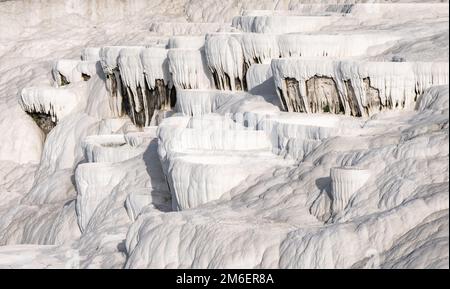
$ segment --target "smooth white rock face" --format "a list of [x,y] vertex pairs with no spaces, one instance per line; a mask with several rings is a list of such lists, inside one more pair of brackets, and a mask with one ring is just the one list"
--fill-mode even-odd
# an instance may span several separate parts
[[80,265],[79,255],[79,251],[62,246],[60,247],[54,245],[12,245],[8,246],[4,246],[0,247],[0,269],[40,269],[44,268],[51,269],[78,269]]
[[99,124],[98,136],[99,135],[101,135],[116,134],[123,130],[127,125],[132,125],[130,120],[127,118],[105,118],[107,119],[102,119],[102,120]]
[[[269,154],[236,156],[230,155],[218,155],[208,156],[203,152],[186,156],[181,156],[174,159],[169,165],[168,172],[169,186],[172,192],[173,209],[180,210],[198,207],[200,205],[215,200],[219,199],[222,195],[231,190],[246,179],[250,174],[260,174],[266,170],[284,164],[276,159],[276,157]],[[226,176],[226,178],[218,177],[219,176]],[[190,173],[186,177],[186,172]]]
[[171,49],[201,49],[205,44],[205,37],[204,35],[198,36],[184,36],[180,35],[178,36],[173,36],[169,38],[168,48]]
[[365,3],[292,0],[237,1],[195,0],[157,1],[91,1],[16,1],[0,1],[0,195],[0,268],[449,268],[449,186],[448,3],[397,1],[402,3]]
[[337,167],[331,169],[330,173],[332,186],[332,212],[337,213],[343,210],[347,205],[349,201],[356,192],[363,187],[366,182],[370,176],[370,170],[357,168],[347,167]]
[[83,49],[81,53],[81,59],[84,61],[100,61],[100,47],[87,47]]
[[146,192],[140,193],[135,193],[133,192],[128,195],[126,202],[126,207],[128,215],[132,221],[135,221],[137,217],[141,212],[143,208],[151,203],[151,199],[152,197],[150,193],[149,192],[145,193]]
[[416,104],[416,110],[421,111],[428,109],[431,110],[447,110],[448,112],[449,106],[449,98],[447,97],[449,93],[449,88],[447,84],[443,86],[437,86],[426,89]]
[[56,127],[49,133],[43,148],[39,169],[37,172],[37,177],[51,177],[51,174],[61,169],[73,169],[78,163],[84,159],[83,149],[81,145],[84,138],[89,135],[94,134],[98,129],[98,122],[96,119],[85,114],[74,114],[60,121]]
[[[272,71],[270,65],[266,64],[253,64],[249,69],[246,74],[246,78],[248,89],[250,92],[255,91],[255,90],[258,86],[263,84],[266,82],[268,82],[266,86],[268,87],[270,86],[272,91],[275,91],[272,84],[273,82],[273,78]],[[266,92],[266,93],[270,92],[270,89],[261,90],[261,92]]]
[[120,169],[120,166],[109,163],[85,163],[78,166],[75,172],[75,177],[77,192],[76,210],[77,212],[79,226],[82,232],[87,228],[90,219],[100,202],[105,199],[114,187],[119,183],[126,172]]
[[148,189],[142,189],[133,192],[128,195],[125,204],[128,215],[132,221],[135,221],[141,213],[147,210],[156,209],[162,211],[167,212],[171,211],[171,200],[169,192],[165,191],[151,191]]
[[172,75],[173,83],[177,90],[180,89],[208,89],[212,87],[212,76],[205,63],[205,54],[203,50],[189,49],[170,49],[168,53],[169,63],[169,69]]
[[177,89],[177,96],[176,111],[188,116],[198,116],[214,112],[220,107],[225,105],[227,102],[234,101],[239,98],[242,99],[249,95],[248,94],[242,93],[236,94],[225,91],[215,90],[184,89]]
[[70,83],[82,81],[81,73],[78,72],[77,67],[80,62],[79,60],[71,60],[61,59],[55,62],[52,70],[52,74],[57,86],[62,86]]
[[95,135],[86,137],[83,141],[82,146],[84,150],[85,160],[88,162],[105,163],[109,163],[120,162],[134,157],[142,153],[145,149],[145,147],[133,147],[128,145],[124,135],[120,134],[114,134],[112,135]]
[[204,130],[210,130],[214,131],[227,130],[235,129],[237,130],[241,129],[245,129],[245,127],[235,122],[229,117],[214,113],[191,117],[188,124],[187,123],[187,128],[197,129]]
[[89,57],[93,60],[79,60],[61,59],[55,62],[52,69],[52,75],[56,86],[62,86],[77,82],[86,81],[93,76],[102,74],[102,68],[99,57]]
[[[9,139],[9,142],[4,141],[0,147],[0,161],[12,161],[20,164],[29,163],[39,163],[44,145],[45,136],[41,129],[36,124],[19,106],[6,112],[0,115],[0,128],[2,132],[2,138]],[[14,125],[11,125],[11,119],[14,119]]]
[[246,32],[263,33],[282,33],[305,32],[319,31],[324,27],[333,25],[333,23],[343,19],[338,16],[305,16],[283,15],[259,15],[257,16],[249,15],[233,17],[232,26]]
[[212,22],[208,23],[202,22],[156,22],[151,24],[149,30],[156,33],[160,34],[177,36],[186,35],[194,36],[203,35],[208,33],[232,29],[229,24],[225,23]]
[[127,144],[133,147],[137,147],[140,146],[145,147],[149,145],[151,141],[155,140],[157,136],[157,126],[152,126],[148,127],[145,127],[143,132],[129,132],[124,135],[125,140]]

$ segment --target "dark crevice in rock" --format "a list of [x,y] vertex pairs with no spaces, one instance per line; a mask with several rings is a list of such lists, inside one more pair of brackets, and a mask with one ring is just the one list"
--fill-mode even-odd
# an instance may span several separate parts
[[[383,104],[380,95],[379,89],[375,88],[371,86],[370,78],[368,77],[367,77],[363,79],[364,88],[368,101],[368,106],[364,108],[366,109],[366,114],[369,115],[372,108],[377,110],[379,111],[383,110],[387,108],[389,109],[393,107],[389,106],[386,106],[386,104]],[[404,107],[404,103],[403,102],[402,107]]]
[[309,106],[310,112],[314,113],[329,112],[336,114],[340,114],[344,113],[344,107],[338,91],[336,83],[333,78],[324,76],[315,75],[315,76],[311,78],[306,81],[306,88],[307,98],[309,101]]
[[39,127],[44,133],[46,135],[56,126],[57,122],[56,119],[54,122],[51,115],[47,113],[37,112],[27,112],[28,115],[30,115]]
[[83,73],[81,75],[84,81],[88,81],[91,77],[90,75]]
[[59,73],[61,81],[60,85],[63,86],[70,84],[70,83],[65,76],[60,73]]
[[176,89],[174,85],[170,90],[170,101],[171,107],[174,107],[175,106],[177,101],[176,94]]
[[279,93],[282,105],[282,108],[287,111],[288,110],[285,97],[282,90],[279,88],[277,88]]
[[346,86],[347,96],[347,100],[350,110],[350,115],[358,117],[362,117],[362,113],[359,108],[357,101],[356,95],[353,87],[350,80],[344,80],[345,88]]
[[223,89],[227,90],[231,90],[231,80],[228,74],[226,73],[224,73],[224,78]]
[[[138,95],[134,96],[132,90],[127,86],[123,96],[124,104],[123,104],[125,111],[135,125],[141,127],[150,125],[151,121],[156,110],[167,110],[174,106],[176,101],[176,93],[174,88],[170,88],[165,84],[163,79],[156,79],[152,90],[145,81],[145,87],[143,88],[139,86],[135,89]],[[137,103],[135,103],[135,96],[140,104],[140,108],[138,109]],[[121,86],[125,86],[123,82]]]
[[[220,77],[216,69],[211,68],[210,70],[212,74],[214,82],[215,88],[221,90],[233,90],[232,88],[231,81],[231,77],[226,73],[224,73],[224,78]],[[243,78],[245,79],[240,79],[239,77],[235,77],[234,79],[235,83],[235,89],[238,90],[242,90],[246,91],[247,89],[247,85],[245,77]],[[243,69],[244,71],[243,75],[245,76],[246,71],[245,68],[245,64]]]
[[114,106],[116,106],[118,110],[117,115],[119,117],[123,116],[124,113],[129,110],[130,105],[129,100],[122,96],[126,95],[126,88],[122,84],[122,80],[118,69],[114,69],[112,74],[106,74],[106,81],[110,83],[109,88],[110,97],[113,99]]
[[241,85],[241,81],[237,76],[235,79],[236,90],[243,90],[242,83]]
[[286,86],[287,90],[287,98],[282,102],[286,105],[287,111],[298,112],[307,112],[306,106],[300,94],[299,83],[295,78],[286,78],[285,81]]
[[244,64],[243,67],[243,71],[242,75],[243,75],[242,83],[243,89],[244,91],[248,91],[248,87],[247,82],[246,75],[249,67]]
[[357,117],[370,115],[375,112],[394,108],[399,106],[404,107],[406,102],[397,103],[393,104],[388,98],[384,103],[380,97],[380,91],[371,85],[370,77],[362,78],[361,88],[365,94],[366,99],[365,103],[361,103],[360,96],[356,94],[355,86],[350,79],[343,81],[345,91],[343,92],[338,89],[337,82],[332,77],[316,75],[305,81],[306,96],[301,94],[299,83],[295,78],[284,78],[286,91],[278,90],[284,107],[287,111],[298,112],[321,113],[348,114]]
[[101,146],[104,147],[109,147],[113,148],[116,147],[120,147],[126,145],[126,142],[122,143],[102,143]]
[[219,77],[217,71],[215,69],[211,69],[211,71],[213,78],[216,89],[220,89],[221,86],[220,83]]

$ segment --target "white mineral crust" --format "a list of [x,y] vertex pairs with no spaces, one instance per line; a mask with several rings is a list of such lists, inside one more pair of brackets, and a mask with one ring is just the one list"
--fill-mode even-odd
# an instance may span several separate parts
[[449,268],[449,3],[438,0],[359,1],[259,0],[172,0],[150,1],[138,0],[0,1],[0,268],[407,268]]

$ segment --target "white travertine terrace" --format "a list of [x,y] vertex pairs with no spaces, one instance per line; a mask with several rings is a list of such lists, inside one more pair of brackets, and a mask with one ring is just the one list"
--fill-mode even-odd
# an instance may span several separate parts
[[120,162],[134,157],[142,153],[146,148],[144,147],[132,146],[127,143],[124,135],[120,134],[113,134],[111,135],[95,135],[89,136],[85,138],[82,144],[86,161],[99,163],[100,162]]
[[[171,163],[168,169],[168,179],[172,195],[173,205],[173,210],[181,210],[198,207],[200,205],[218,199],[245,180],[250,174],[257,174],[277,165],[282,166],[287,164],[274,156],[267,153],[262,154],[242,155],[223,155],[219,154],[213,155],[209,155],[202,153],[177,157]],[[185,171],[190,171],[190,175],[186,177]],[[218,176],[227,176],[226,178],[216,177]]]
[[[258,86],[269,80],[273,77],[271,67],[269,64],[252,64],[248,70],[246,76],[246,80],[249,93],[250,92]],[[269,83],[273,88],[273,78],[271,82],[270,80]],[[266,91],[267,93],[267,88]]]
[[124,89],[122,86],[120,75],[118,68],[118,59],[120,51],[125,46],[105,46],[100,49],[100,58],[102,68],[104,73],[106,77],[106,88],[109,94],[109,105],[114,117],[120,117],[124,115],[123,101],[124,93]]
[[52,269],[76,269],[79,265],[79,255],[78,251],[67,246],[49,245],[24,244],[22,245],[8,245],[0,247],[0,269],[10,269],[12,265],[10,264],[14,264],[15,268],[26,269],[39,269],[43,268]]
[[171,110],[176,101],[175,92],[170,74],[169,67],[168,50],[161,48],[154,48],[150,47],[142,50],[140,56],[143,68],[146,83],[145,87],[144,96],[147,98],[144,109],[147,113],[144,124],[146,126],[157,124],[155,117],[159,116],[159,112],[163,113]]
[[331,178],[332,190],[332,210],[333,214],[338,213],[345,209],[349,201],[356,192],[361,189],[370,177],[370,171],[366,169],[357,168],[349,167],[336,167],[331,169],[330,174]]
[[118,60],[120,52],[122,49],[127,48],[133,49],[134,48],[138,49],[141,48],[145,48],[141,46],[103,46],[100,50],[100,59],[103,70],[106,75],[114,74],[113,73],[114,70],[118,69]]
[[[64,253],[74,253],[80,268],[449,268],[449,172],[448,4],[433,0],[422,3],[358,3],[354,1],[272,0],[188,0],[136,1],[108,0],[108,10],[101,0],[71,0],[69,9],[62,1],[35,1],[31,10],[29,1],[0,1],[0,132],[0,267],[62,267],[72,258]],[[53,81],[48,67],[54,62]],[[17,90],[22,111],[17,107]]]
[[400,37],[386,33],[373,33],[333,34],[281,34],[277,38],[281,58],[290,57],[304,57],[308,58],[321,57],[338,58],[361,57],[369,57],[370,55],[394,45],[396,40],[400,39]]
[[77,95],[72,88],[58,88],[47,86],[40,86],[38,87],[31,87],[22,89],[19,102],[24,110],[31,113],[35,112],[49,115],[54,123],[59,120],[76,111],[80,108],[80,103],[84,101]]
[[342,16],[330,16],[326,15],[322,16],[311,16],[289,15],[260,15],[256,16],[248,15],[243,16],[236,16],[232,22],[232,26],[245,32],[262,33],[284,33],[309,32],[318,31],[325,27],[330,26],[339,21],[342,20]]
[[53,79],[54,79],[56,86],[60,87],[69,84],[88,80],[91,77],[100,73],[101,73],[102,69],[100,62],[97,60],[78,60],[60,59],[54,63],[52,70]]
[[263,64],[270,63],[271,59],[279,57],[279,47],[277,43],[277,35],[273,34],[260,34],[246,33],[241,38],[241,42],[243,54],[244,61],[248,67],[254,63],[258,63]]
[[[179,210],[195,207],[199,205],[219,198],[225,193],[242,181],[250,174],[264,171],[269,165],[284,165],[280,158],[270,152],[272,145],[264,131],[227,129],[216,130],[197,128],[186,128],[181,118],[179,124],[175,123],[176,127],[169,123],[162,123],[158,133],[159,141],[159,153],[165,174],[169,182],[169,186],[172,194],[173,208]],[[214,173],[221,175],[233,171],[233,166],[241,177],[233,177],[233,181],[207,177]],[[183,174],[187,169],[197,171],[192,177],[205,176],[203,180],[197,180]],[[218,122],[222,120],[216,118]]]
[[426,89],[422,95],[418,100],[416,104],[416,110],[421,111],[428,109],[431,110],[444,110],[448,109],[449,105],[449,98],[447,97],[449,93],[449,88],[447,84],[442,86],[434,86]]
[[151,47],[149,48],[144,48],[141,52],[141,60],[144,71],[146,82],[150,89],[155,89],[158,80],[163,80],[165,85],[170,88],[172,85],[170,76],[168,59],[167,55],[169,50],[162,48]]
[[103,74],[101,65],[100,61],[96,60],[91,60],[87,61],[80,61],[76,67],[76,70],[80,73],[83,80],[85,81],[89,80],[91,76]]
[[101,48],[99,47],[87,47],[83,49],[81,53],[81,60],[86,61],[99,61],[101,60],[100,56],[100,52]]
[[161,189],[151,191],[147,188],[143,188],[141,189],[137,189],[130,193],[128,195],[125,201],[125,206],[128,216],[132,220],[130,221],[135,221],[142,212],[144,215],[146,210],[150,211],[153,209],[160,210],[164,212],[168,212],[172,210],[171,205],[171,200],[170,193],[164,190],[159,190]]
[[78,165],[78,166],[75,172],[75,179],[77,191],[76,208],[78,219],[78,224],[82,232],[86,231],[90,219],[98,205],[106,198],[111,191],[121,180],[125,176],[126,172],[121,168],[119,164],[103,163],[86,163]]
[[148,126],[150,127],[145,127],[142,132],[129,132],[124,135],[124,138],[126,142],[129,146],[134,147],[142,146],[144,147],[149,145],[152,140],[156,140],[157,134],[157,126]]
[[249,95],[243,92],[237,93],[232,93],[228,91],[212,90],[186,89],[178,89],[177,94],[176,111],[189,116],[197,116],[214,112],[218,108],[231,99],[239,98],[243,98]]
[[242,48],[239,40],[233,37],[229,37],[228,35],[213,35],[208,38],[205,49],[207,62],[213,74],[216,88],[223,90],[245,90],[244,77],[244,65]]
[[230,30],[232,29],[229,24],[217,23],[209,23],[199,22],[195,23],[191,22],[156,22],[151,24],[149,30],[156,33],[168,35],[176,35],[174,36],[183,35],[188,35],[192,36],[203,35],[207,33],[215,32],[225,30]]
[[197,150],[226,151],[255,150],[270,151],[272,146],[267,136],[263,131],[255,130],[244,130],[228,129],[215,131],[198,129],[184,128],[176,129],[171,126],[161,127],[159,134],[161,150],[163,149],[167,152],[181,153],[185,151]]
[[120,76],[125,93],[125,97],[129,105],[129,114],[134,123],[135,123],[139,120],[137,115],[143,112],[140,117],[145,119],[145,123],[147,123],[150,116],[147,108],[149,107],[148,100],[145,94],[145,84],[144,69],[140,57],[143,47],[135,47],[133,48],[124,48],[120,50],[117,61],[120,73]]
[[[206,35],[205,51],[208,59],[213,62],[207,64],[213,72],[232,74],[228,76],[238,78],[240,75],[245,76],[246,69],[255,63],[270,63],[271,59],[279,57],[279,48],[277,42],[277,34],[271,34],[238,33],[233,32],[231,33],[214,33]],[[244,67],[234,67],[242,64]],[[236,89],[234,86],[227,89]],[[237,46],[240,42],[241,49]],[[223,78],[226,75],[218,75]],[[219,80],[223,83],[227,80]],[[244,80],[240,79],[241,83]],[[239,89],[244,89],[244,86]]]
[[131,123],[129,119],[124,117],[122,118],[108,118],[104,119],[100,122],[99,127],[97,134],[99,135],[103,135],[116,134],[122,131],[122,130],[126,125],[127,123]]
[[399,37],[385,33],[334,34],[282,34],[222,33],[215,33],[206,35],[205,53],[208,65],[213,75],[216,88],[224,90],[247,90],[246,75],[249,68],[255,64],[269,64],[273,58],[295,57],[312,58],[318,57],[333,58],[343,58],[369,56],[392,46]]
[[144,207],[150,204],[152,200],[152,196],[150,192],[133,192],[128,195],[128,196],[125,203],[128,215],[132,221],[135,221],[137,217],[141,212]]
[[272,64],[272,69],[279,96],[285,110],[292,112],[304,112],[308,113],[323,112],[341,113],[356,116],[370,116],[377,112],[389,109],[412,109],[419,95],[429,86],[448,84],[448,63],[400,62],[366,62],[345,60],[344,61],[304,60],[302,59],[289,58],[285,59],[273,59]]
[[203,50],[189,49],[170,49],[168,53],[170,71],[172,75],[172,81],[177,90],[180,89],[209,89],[213,87],[212,75],[206,65],[205,58],[205,54]]
[[221,115],[219,114],[212,113],[199,116],[195,116],[191,117],[188,124],[187,123],[187,128],[206,130],[217,130],[240,129],[245,129],[245,127],[233,121],[230,117]]
[[148,126],[155,122],[154,118],[161,112],[170,110],[174,97],[172,90],[172,81],[170,77],[169,66],[167,54],[168,50],[158,47],[103,47],[101,51],[102,53],[102,63],[103,69],[107,76],[107,87],[110,94],[110,105],[114,116],[122,116],[125,111],[135,124],[141,126]]
[[[299,140],[318,141],[340,135],[357,135],[363,123],[357,120],[336,115],[326,114],[315,114],[311,115],[299,114],[279,113],[281,114],[269,115],[261,118],[257,125],[257,129],[265,131],[271,140],[274,152],[279,153],[286,150],[290,153],[296,153],[289,150],[296,149],[291,142]],[[290,141],[290,148],[287,146]]]
[[83,80],[81,74],[77,69],[78,64],[82,61],[79,60],[62,59],[55,61],[53,66],[52,71],[53,78],[57,86],[61,86],[66,85],[70,83],[81,81]]
[[206,36],[203,35],[199,36],[173,36],[169,38],[168,47],[170,49],[201,49],[205,44],[205,37]]

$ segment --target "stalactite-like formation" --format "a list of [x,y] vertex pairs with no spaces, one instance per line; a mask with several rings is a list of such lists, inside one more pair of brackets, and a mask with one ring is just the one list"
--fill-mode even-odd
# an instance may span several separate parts
[[327,112],[357,116],[370,116],[380,111],[396,109],[412,109],[419,95],[428,87],[448,83],[448,68],[447,63],[397,62],[370,62],[348,61],[305,60],[297,59],[273,59],[272,64],[272,70],[281,102],[285,110],[292,112],[299,112],[314,113]]
[[243,52],[240,43],[236,38],[225,35],[217,35],[209,37],[209,38],[205,46],[206,58],[208,62],[208,65],[213,75],[216,88],[222,90],[245,90],[247,85],[245,77],[243,57],[242,56]]
[[205,53],[203,49],[198,50],[194,49],[170,49],[168,53],[169,63],[169,67],[173,83],[176,89],[209,89],[213,87],[213,78],[210,71],[207,66]]
[[[60,88],[42,86],[40,87],[31,87],[22,89],[20,96],[19,102],[23,109],[26,112],[40,116],[49,116],[51,121],[56,124],[60,120],[81,107],[80,106],[81,101],[77,94],[71,89],[66,87]],[[47,126],[51,128],[51,125]]]
[[108,92],[110,97],[109,99],[110,109],[114,117],[119,117],[123,116],[125,112],[129,105],[126,99],[123,98],[123,95],[127,93],[124,87],[122,87],[122,82],[117,61],[121,49],[127,47],[121,46],[105,46],[100,49],[101,66],[105,75],[106,81],[106,88]]
[[123,96],[129,104],[125,110],[135,125],[140,126],[150,126],[157,112],[169,111],[176,101],[175,94],[170,78],[167,54],[167,50],[162,48],[123,48],[119,54],[118,61],[121,83],[124,92]]
[[169,50],[161,48],[147,48],[142,50],[140,56],[144,71],[145,83],[145,94],[148,100],[147,101],[148,105],[147,110],[154,110],[148,113],[149,117],[146,121],[145,126],[149,126],[153,117],[154,111],[169,111],[176,104],[176,93],[170,77],[169,66],[169,61],[167,55]]
[[169,71],[169,63],[167,54],[168,50],[163,48],[153,47],[148,48],[140,47],[118,47],[103,47],[100,52],[103,70],[106,76],[106,81],[107,89],[110,95],[110,106],[114,116],[118,117],[122,116],[126,113],[137,126],[147,126],[151,125],[155,115],[160,112],[169,111],[176,101],[175,89],[173,87]]

